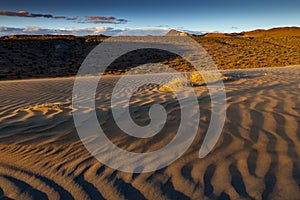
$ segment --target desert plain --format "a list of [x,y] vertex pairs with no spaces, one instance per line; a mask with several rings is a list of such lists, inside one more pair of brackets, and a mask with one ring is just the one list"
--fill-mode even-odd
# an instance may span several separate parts
[[[82,143],[75,128],[72,112],[72,91],[75,77],[48,78],[44,77],[21,80],[4,80],[0,82],[0,199],[160,199],[295,199],[299,199],[300,193],[300,65],[277,67],[257,66],[265,68],[237,69],[224,69],[219,72],[229,79],[224,80],[226,95],[226,118],[222,133],[215,147],[206,157],[199,159],[199,150],[210,121],[211,113],[210,97],[206,84],[193,87],[201,109],[199,128],[193,143],[181,157],[170,165],[154,172],[142,173],[126,173],[111,168],[101,163],[90,154]],[[99,122],[105,131],[107,136],[115,145],[128,151],[138,152],[148,152],[161,148],[170,142],[176,133],[180,119],[180,107],[172,92],[161,91],[156,85],[147,85],[133,95],[130,102],[131,114],[136,123],[142,125],[149,123],[148,109],[156,102],[164,106],[167,112],[168,126],[158,135],[144,139],[137,139],[124,134],[115,124],[109,105],[111,92],[115,83],[118,81],[119,75],[103,77],[99,84],[95,98],[96,110]],[[140,75],[134,75],[130,81],[138,82],[144,78]],[[291,59],[291,65],[299,61],[297,55]],[[214,36],[214,40],[224,40],[223,36]],[[228,36],[227,40],[233,42],[237,41]],[[9,75],[7,79],[14,79],[15,75]],[[263,39],[276,40],[272,36]],[[298,52],[294,48],[286,51]],[[278,46],[268,52],[285,50],[275,50]],[[225,44],[226,48],[234,48],[231,46]],[[255,38],[246,40],[251,43]],[[278,57],[277,61],[281,62],[282,57]],[[160,76],[169,77],[168,73]],[[221,58],[217,63],[223,63]],[[161,77],[156,79],[159,83]],[[296,36],[290,39],[295,40]],[[24,74],[29,73],[23,70]]]

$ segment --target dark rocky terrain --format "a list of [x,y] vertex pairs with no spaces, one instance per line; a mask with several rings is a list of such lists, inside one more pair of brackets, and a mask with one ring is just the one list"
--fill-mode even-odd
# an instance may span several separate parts
[[[101,42],[108,38],[107,36],[89,36],[79,37],[68,35],[43,35],[39,36],[31,35],[21,35],[17,36],[8,36],[0,38],[0,80],[33,78],[56,77],[75,76],[83,61],[90,51]],[[248,32],[225,34],[219,33],[215,33],[198,36],[199,35],[191,35],[191,37],[201,44],[215,62],[218,69],[234,69],[284,66],[300,64],[300,28],[294,27],[288,27],[284,28],[276,28],[268,30],[257,30]],[[151,62],[154,63],[158,62],[169,66],[181,72],[193,71],[193,67],[183,59],[170,53],[151,49],[144,49],[131,52],[122,56],[108,67],[106,74],[120,74],[125,72],[135,66]],[[169,34],[182,35],[187,35],[184,33],[174,33],[172,29]]]

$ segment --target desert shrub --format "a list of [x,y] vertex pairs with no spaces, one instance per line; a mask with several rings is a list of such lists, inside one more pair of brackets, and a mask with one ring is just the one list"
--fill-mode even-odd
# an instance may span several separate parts
[[189,84],[187,80],[185,78],[181,77],[176,77],[178,78],[175,78],[166,84],[160,87],[159,90],[160,91],[164,92],[168,92],[184,90]]
[[203,85],[206,83],[210,83],[215,82],[219,80],[226,80],[228,79],[224,76],[220,76],[219,74],[212,71],[202,71],[201,74],[197,72],[186,73],[185,72],[183,77],[178,77],[171,80],[171,81],[164,85],[159,88],[160,91],[177,91],[184,90],[186,87],[191,86],[198,86]]

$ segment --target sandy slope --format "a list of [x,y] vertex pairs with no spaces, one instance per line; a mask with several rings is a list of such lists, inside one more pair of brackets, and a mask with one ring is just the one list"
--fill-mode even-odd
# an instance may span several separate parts
[[[181,158],[171,165],[154,173],[134,174],[119,172],[102,165],[87,152],[78,138],[72,117],[71,98],[73,82],[72,78],[13,81],[0,82],[0,199],[165,199],[298,199],[300,195],[300,95],[300,67],[225,71],[240,79],[225,83],[227,95],[227,116],[224,129],[215,150],[202,160],[198,159],[198,153],[204,133],[208,126],[210,117],[210,99],[204,86],[195,88],[201,107],[201,117],[199,133],[193,144]],[[179,112],[178,103],[172,94],[155,91],[155,86],[149,86],[136,93],[131,102],[132,115],[138,124],[148,124],[147,108],[154,102],[161,102],[167,109],[169,127],[157,136],[147,139],[134,139],[125,135],[115,125],[108,108],[109,94],[117,77],[106,77],[100,86],[96,99],[100,122],[107,134],[114,143],[125,149],[136,152],[152,151],[162,147],[172,139],[176,131]]]

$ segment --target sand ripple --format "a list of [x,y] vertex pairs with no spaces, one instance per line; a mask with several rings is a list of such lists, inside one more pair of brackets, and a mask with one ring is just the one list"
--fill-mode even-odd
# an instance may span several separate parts
[[[198,160],[198,153],[204,133],[208,127],[210,116],[210,101],[207,90],[203,86],[195,88],[201,108],[200,130],[193,144],[181,158],[171,165],[156,172],[140,174],[123,173],[109,168],[101,164],[86,151],[77,136],[72,117],[71,99],[73,82],[73,78],[0,82],[0,199],[299,199],[300,193],[300,87],[300,67],[295,67],[282,68],[243,70],[237,70],[222,72],[237,77],[225,83],[227,95],[227,116],[225,126],[220,139],[214,150],[202,160]],[[150,105],[154,102],[162,103],[167,109],[169,127],[160,136],[149,139],[134,140],[115,128],[108,105],[111,89],[117,77],[104,78],[95,97],[100,121],[112,141],[120,147],[137,152],[151,151],[166,145],[176,133],[179,112],[178,103],[172,94],[157,92],[155,85],[151,85],[137,92],[131,102],[133,118],[140,124],[147,124],[149,117],[145,114]]]

